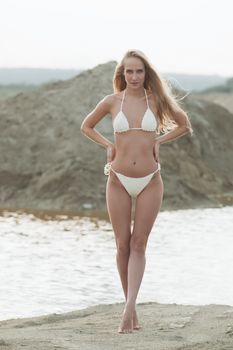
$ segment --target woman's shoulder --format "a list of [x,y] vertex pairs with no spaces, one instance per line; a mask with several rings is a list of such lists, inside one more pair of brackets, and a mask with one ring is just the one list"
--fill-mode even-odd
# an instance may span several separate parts
[[157,114],[157,97],[152,91],[148,91],[147,93],[149,104],[150,102],[150,106],[156,111]]
[[120,93],[113,93],[105,96],[102,100],[102,102],[108,104],[109,106],[113,106],[116,102],[117,101],[121,100],[122,98],[122,92],[118,92]]
[[149,100],[154,101],[156,100],[156,95],[150,90],[146,90],[147,92],[147,96]]
[[112,100],[121,99],[123,94],[123,91],[121,91],[119,92],[110,94],[105,97],[108,97],[112,99]]

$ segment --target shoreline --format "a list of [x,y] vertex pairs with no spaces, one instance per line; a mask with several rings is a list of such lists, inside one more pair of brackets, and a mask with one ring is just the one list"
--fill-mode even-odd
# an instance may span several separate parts
[[140,324],[143,328],[130,334],[121,334],[117,332],[123,309],[125,303],[106,304],[96,305],[83,309],[60,314],[56,313],[28,318],[19,318],[0,321],[0,342],[1,350],[19,349],[22,347],[27,350],[81,349],[85,350],[136,349],[149,350],[147,349],[166,350],[183,349],[218,350],[233,349],[233,306],[212,304],[206,305],[194,305],[162,304],[154,302],[137,303],[137,310]]
[[[105,220],[109,221],[109,218],[107,210],[92,210],[88,209],[84,210],[78,210],[56,209],[48,209],[32,208],[4,207],[0,207],[0,216],[4,216],[4,213],[31,214],[38,218],[44,220],[56,220],[60,218],[64,220],[65,219],[69,220],[79,217],[83,218],[87,217],[101,220]],[[219,203],[215,205],[205,205],[201,206],[201,205],[189,207],[181,208],[180,207],[174,208],[175,207],[168,208],[164,207],[160,209],[160,212],[168,211],[187,210],[203,209],[214,208],[219,209],[224,207],[233,206],[233,204],[225,204]]]

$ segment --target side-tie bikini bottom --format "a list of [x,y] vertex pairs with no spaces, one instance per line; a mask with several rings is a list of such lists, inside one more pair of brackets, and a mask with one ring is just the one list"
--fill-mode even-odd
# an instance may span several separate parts
[[112,168],[111,163],[112,162],[110,162],[105,165],[104,169],[104,173],[105,175],[109,175],[111,170],[115,173],[118,178],[125,189],[131,197],[137,197],[142,190],[146,187],[154,176],[161,168],[160,163],[158,163],[158,168],[153,172],[143,177],[129,177],[117,172]]

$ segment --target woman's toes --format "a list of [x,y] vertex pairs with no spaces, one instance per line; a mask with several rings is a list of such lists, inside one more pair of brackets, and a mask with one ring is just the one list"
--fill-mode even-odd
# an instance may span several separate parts
[[133,329],[133,316],[131,312],[130,313],[126,313],[124,310],[123,315],[123,317],[120,325],[118,329],[118,332],[121,333],[132,333]]
[[121,328],[119,328],[118,331],[118,333],[123,333],[124,334],[128,333],[132,333],[132,330],[130,329],[124,329],[124,330]]
[[142,328],[142,327],[138,325],[133,327],[135,328],[133,329],[138,330]]

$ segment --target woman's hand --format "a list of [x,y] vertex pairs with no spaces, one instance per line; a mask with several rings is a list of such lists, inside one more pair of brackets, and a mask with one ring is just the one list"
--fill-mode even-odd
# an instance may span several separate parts
[[153,148],[153,152],[155,160],[157,163],[160,163],[159,158],[159,148],[160,144],[159,142],[155,140],[154,146]]
[[116,151],[115,146],[114,144],[109,144],[107,148],[107,162],[112,162],[115,156]]

